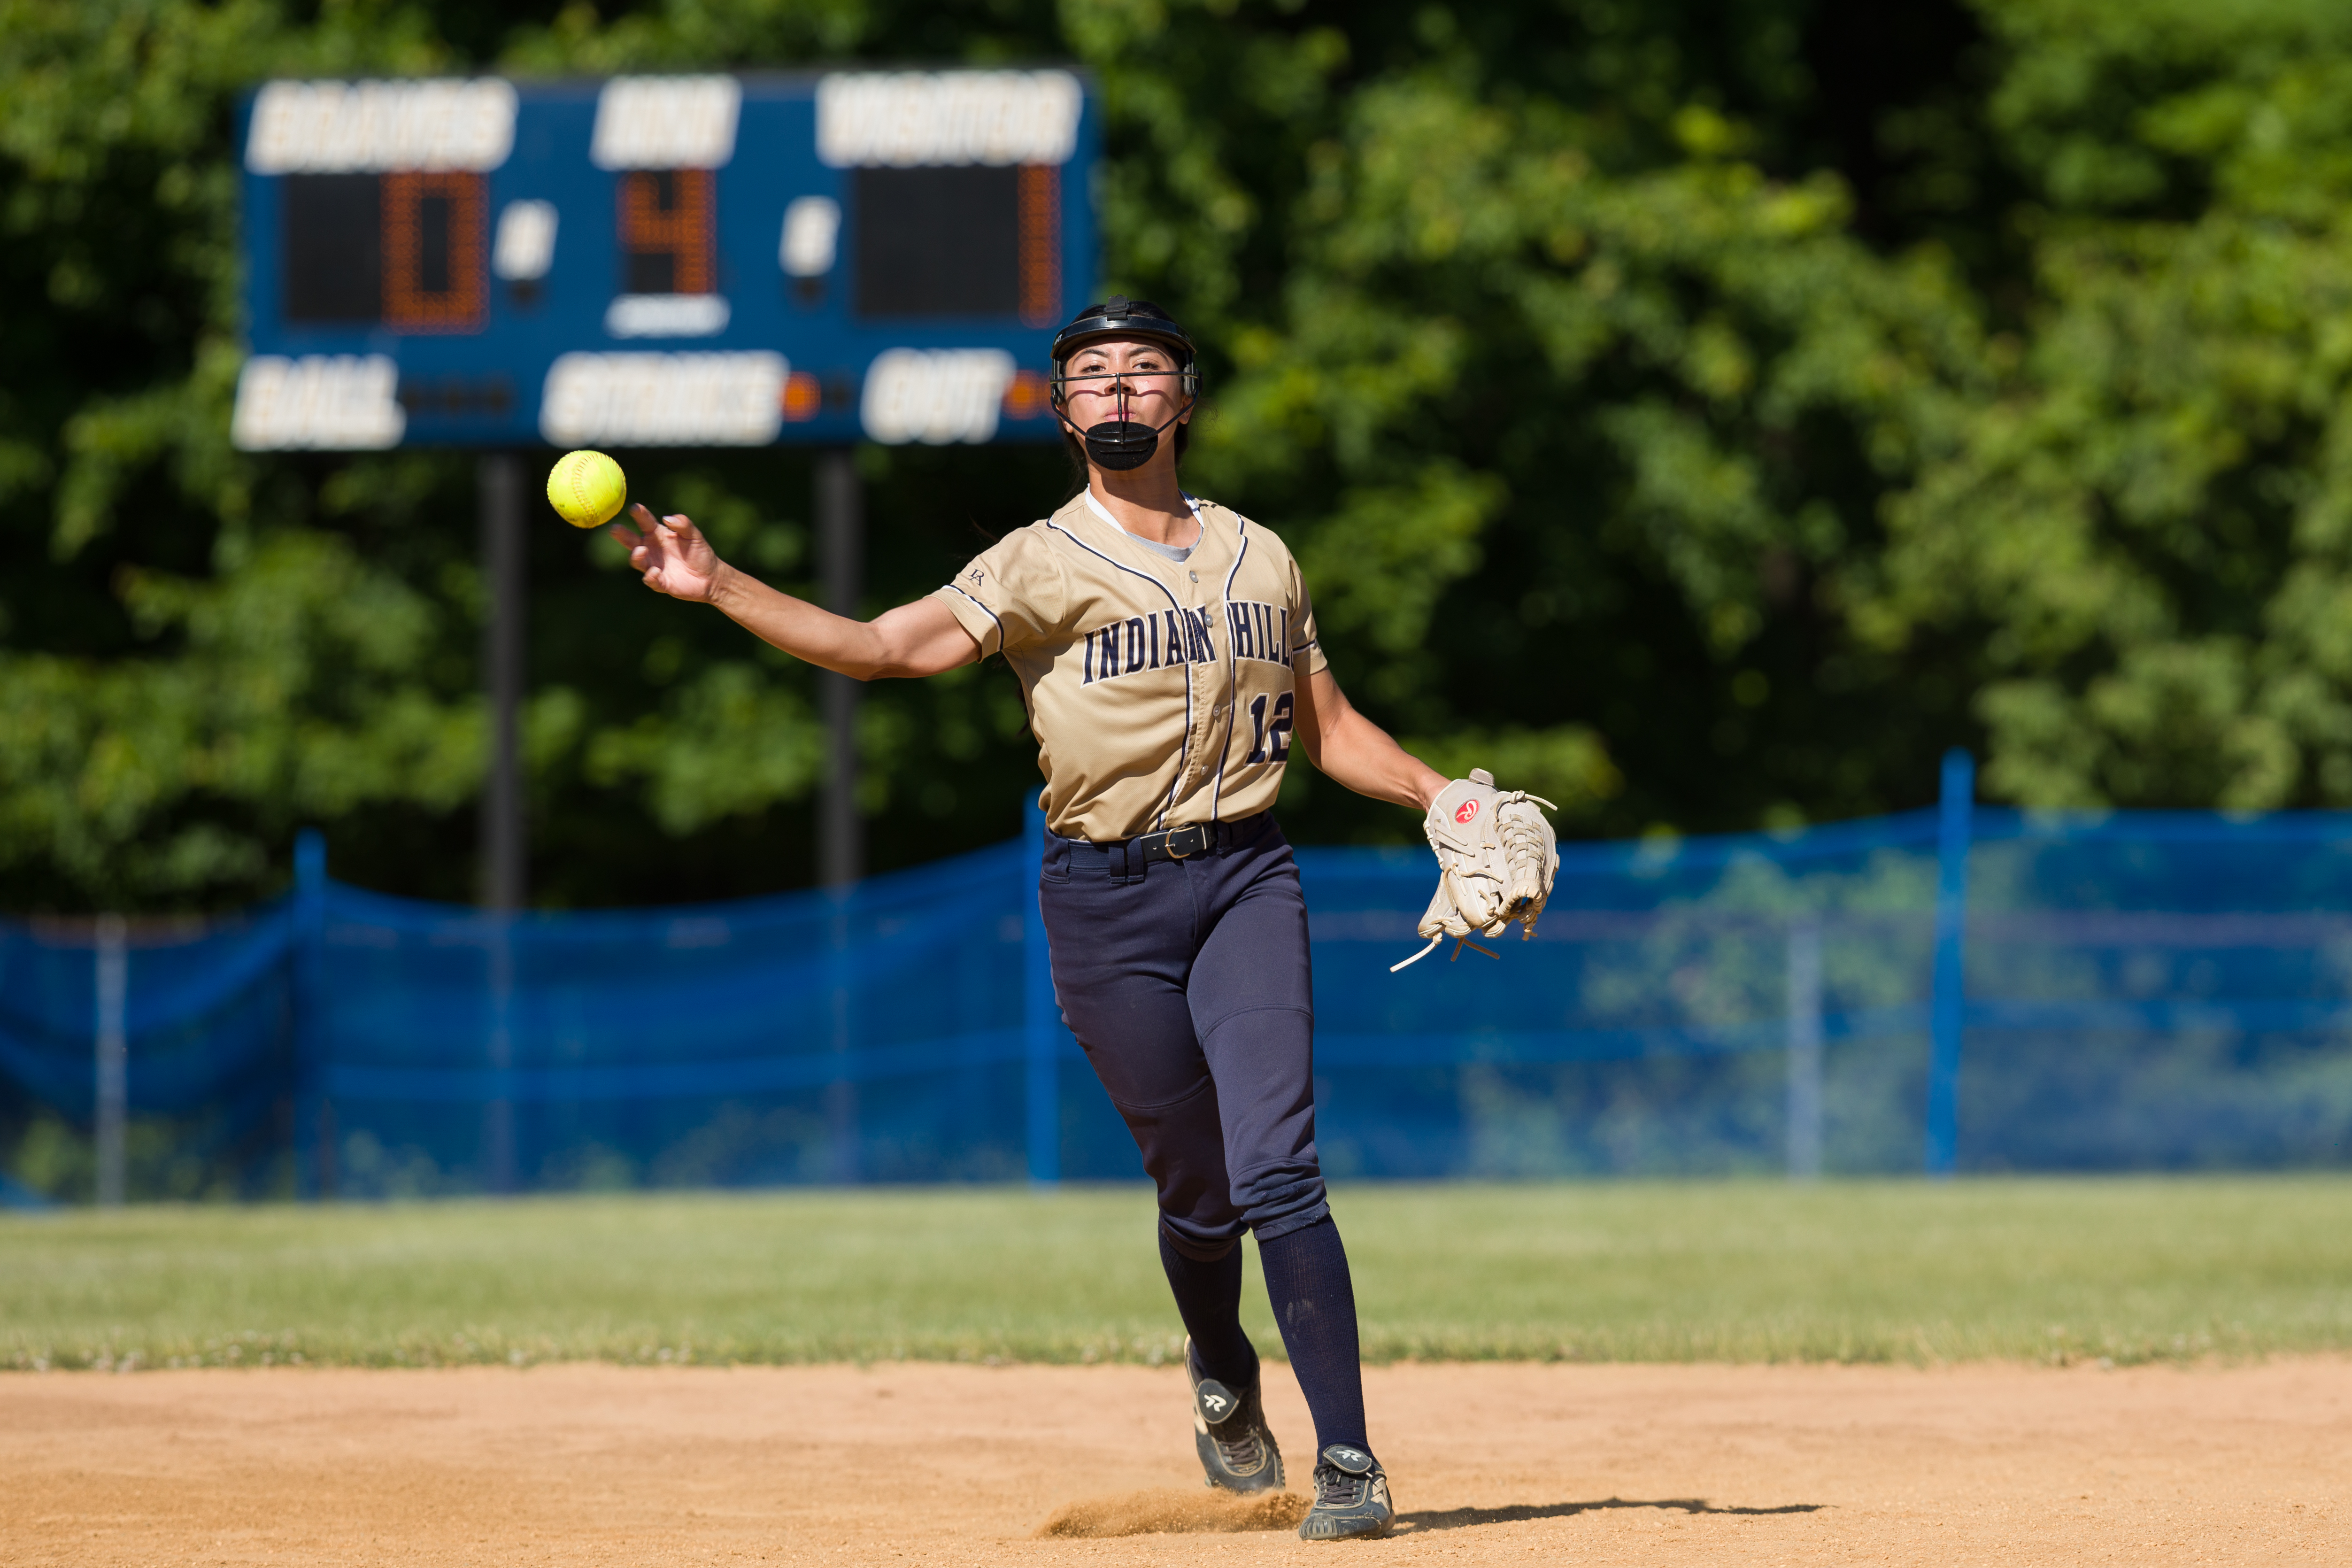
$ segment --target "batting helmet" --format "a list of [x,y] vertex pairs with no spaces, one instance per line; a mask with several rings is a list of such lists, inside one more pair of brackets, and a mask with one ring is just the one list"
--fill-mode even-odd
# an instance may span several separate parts
[[1087,306],[1056,332],[1050,351],[1055,368],[1051,386],[1053,402],[1058,407],[1067,395],[1063,368],[1068,357],[1086,342],[1107,337],[1145,338],[1166,344],[1176,356],[1182,377],[1182,395],[1189,399],[1197,395],[1199,378],[1194,344],[1182,327],[1156,304],[1115,294],[1108,301]]

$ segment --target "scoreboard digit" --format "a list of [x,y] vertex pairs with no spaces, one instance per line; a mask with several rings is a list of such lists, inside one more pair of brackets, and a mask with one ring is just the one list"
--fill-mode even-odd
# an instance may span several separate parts
[[1097,241],[1091,196],[1099,114],[1080,77],[1044,71],[846,72],[799,77],[669,76],[531,85],[499,80],[271,81],[243,105],[245,314],[251,352],[237,388],[233,436],[246,449],[696,445],[1055,439],[1043,374],[1048,335],[1094,279]]

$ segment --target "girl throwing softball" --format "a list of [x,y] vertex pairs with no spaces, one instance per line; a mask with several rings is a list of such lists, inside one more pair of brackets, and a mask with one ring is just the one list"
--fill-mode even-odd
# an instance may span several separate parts
[[1312,603],[1295,560],[1278,538],[1227,508],[1184,494],[1177,475],[1199,389],[1193,343],[1174,321],[1150,303],[1117,297],[1079,312],[1055,338],[1053,399],[1087,486],[1051,517],[1006,536],[933,595],[860,623],[786,595],[727,566],[686,516],[655,519],[641,505],[615,529],[647,585],[677,598],[711,603],[761,638],[805,661],[858,679],[927,676],[1001,653],[1021,679],[1038,746],[1048,831],[1039,885],[1058,1005],[1135,1139],[1158,1193],[1160,1255],[1188,1336],[1197,1448],[1210,1485],[1246,1493],[1281,1487],[1284,1467],[1261,1407],[1259,1359],[1239,1320],[1244,1232],[1255,1232],[1274,1312],[1318,1431],[1313,1500],[1300,1535],[1325,1541],[1385,1533],[1394,1517],[1385,1476],[1368,1441],[1351,1276],[1316,1155],[1308,927],[1293,852],[1270,815],[1292,747],[1348,788],[1421,810],[1449,784],[1349,706],[1318,647]]

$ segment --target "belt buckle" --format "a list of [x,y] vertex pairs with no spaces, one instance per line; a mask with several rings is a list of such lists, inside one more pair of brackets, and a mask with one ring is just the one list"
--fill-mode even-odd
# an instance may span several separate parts
[[[1208,846],[1206,828],[1196,823],[1170,831],[1163,841],[1171,860],[1182,860],[1205,850]],[[1180,852],[1178,846],[1181,840],[1186,847]]]

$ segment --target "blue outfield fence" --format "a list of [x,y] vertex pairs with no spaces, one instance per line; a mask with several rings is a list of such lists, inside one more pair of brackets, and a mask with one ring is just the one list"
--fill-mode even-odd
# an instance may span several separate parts
[[[1319,1144],[1335,1175],[1415,1177],[1626,1173],[2248,1168],[2343,1163],[2352,1126],[2352,815],[2034,814],[1973,806],[1967,758],[1954,755],[1939,809],[1782,834],[1571,847],[1535,940],[1388,973],[1407,953],[1434,873],[1423,849],[1303,849],[1316,970]],[[316,837],[306,837],[290,895],[233,920],[131,929],[122,1018],[132,1124],[167,1125],[191,1155],[247,1172],[246,1189],[372,1195],[612,1186],[1131,1177],[1135,1152],[1054,1006],[1034,893],[1038,823],[1028,838],[845,889],[678,909],[507,917],[380,896],[329,881]],[[86,1126],[94,1116],[95,946],[89,930],[0,925],[0,1068],[14,1091]]]

